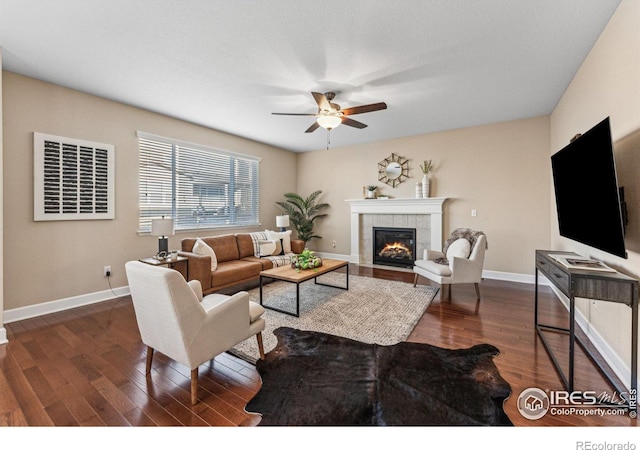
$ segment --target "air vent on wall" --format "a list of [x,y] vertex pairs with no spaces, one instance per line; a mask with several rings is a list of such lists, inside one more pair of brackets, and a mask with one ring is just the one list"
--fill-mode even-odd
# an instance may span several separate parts
[[44,134],[35,132],[34,137],[34,221],[67,220],[111,219],[115,218],[114,209],[114,146],[110,145]]

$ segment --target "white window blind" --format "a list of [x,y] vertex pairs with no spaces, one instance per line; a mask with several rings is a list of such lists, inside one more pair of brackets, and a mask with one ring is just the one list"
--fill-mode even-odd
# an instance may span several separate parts
[[173,218],[175,230],[183,230],[240,226],[254,226],[259,224],[259,158],[205,147],[139,132],[139,231],[143,232],[151,230],[151,219],[163,216]]

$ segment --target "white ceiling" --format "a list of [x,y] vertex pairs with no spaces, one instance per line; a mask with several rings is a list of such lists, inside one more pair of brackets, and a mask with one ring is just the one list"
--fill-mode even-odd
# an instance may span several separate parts
[[326,0],[322,1],[288,0],[0,0],[0,40],[4,69],[294,151],[324,149],[327,137],[323,128],[305,135],[313,117],[273,116],[272,112],[316,113],[317,107],[309,92],[337,91],[336,100],[343,108],[384,101],[389,109],[352,117],[370,126],[361,130],[342,125],[331,132],[331,148],[341,146],[549,114],[551,112],[621,0]]

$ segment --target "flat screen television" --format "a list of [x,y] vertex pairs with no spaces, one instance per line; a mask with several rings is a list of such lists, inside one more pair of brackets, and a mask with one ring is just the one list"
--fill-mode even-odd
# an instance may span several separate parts
[[553,178],[560,235],[622,258],[627,258],[624,240],[623,206],[621,203],[614,156],[609,117],[608,117],[588,131],[575,139],[569,144],[551,157]]

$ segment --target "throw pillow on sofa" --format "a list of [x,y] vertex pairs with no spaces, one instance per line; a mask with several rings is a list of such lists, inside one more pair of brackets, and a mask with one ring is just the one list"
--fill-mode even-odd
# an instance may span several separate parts
[[277,232],[269,230],[265,230],[269,240],[282,240],[282,244],[283,248],[285,254],[292,253],[291,244],[291,237],[292,231],[288,230],[284,232]]
[[260,241],[264,241],[269,240],[269,239],[266,232],[262,231],[263,232],[253,232],[249,233],[250,238],[251,237],[254,249],[254,256],[257,257],[261,257],[260,246]]
[[215,271],[217,268],[217,258],[215,253],[213,249],[201,239],[199,237],[195,243],[192,250],[193,253],[203,256],[211,256],[211,271]]
[[280,240],[258,240],[259,248],[259,257],[279,255],[282,253],[282,246]]

